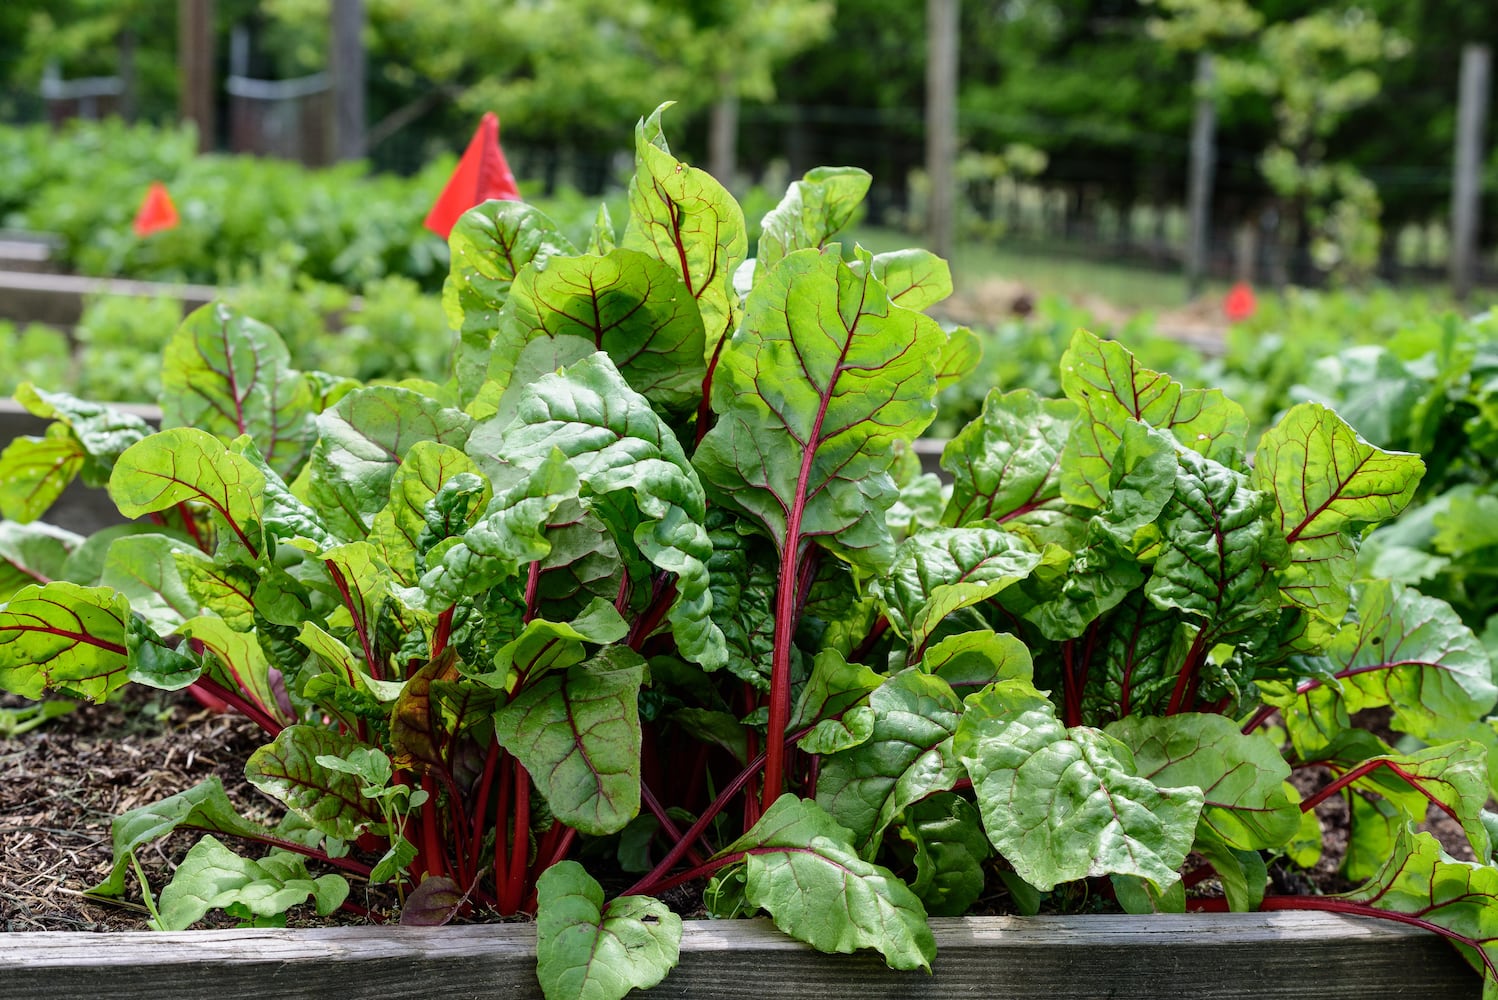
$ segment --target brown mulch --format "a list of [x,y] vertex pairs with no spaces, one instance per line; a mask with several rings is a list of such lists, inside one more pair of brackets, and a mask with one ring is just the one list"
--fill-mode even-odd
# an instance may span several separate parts
[[[119,813],[165,798],[217,774],[237,808],[248,817],[273,824],[280,809],[242,779],[245,759],[265,741],[258,728],[238,715],[210,713],[187,696],[131,687],[108,706],[85,705],[21,736],[0,741],[0,931],[109,931],[146,930],[148,916],[134,872],[127,874],[127,894],[121,899],[100,899],[83,892],[108,876],[112,857],[110,822]],[[1337,892],[1349,887],[1337,870],[1346,847],[1347,806],[1334,795],[1318,808],[1327,841],[1321,862],[1307,874],[1273,866],[1274,892]],[[137,854],[153,892],[158,892],[199,834],[185,830],[141,849]],[[1472,860],[1472,853],[1458,824],[1433,808],[1427,826],[1457,859]],[[318,919],[305,907],[291,913],[292,925],[363,922],[348,912]],[[1305,768],[1293,779],[1304,795],[1330,779],[1330,774]],[[221,913],[211,913],[201,926],[232,926],[236,921]],[[0,695],[0,708],[22,704],[9,695]],[[389,910],[389,900],[363,899],[364,903]],[[1013,912],[1001,899],[990,912]],[[1196,891],[1212,894],[1210,882]]]
[[[128,894],[121,900],[100,900],[81,893],[107,877],[112,861],[110,822],[117,814],[162,799],[218,774],[236,805],[247,815],[268,820],[272,814],[265,799],[243,780],[244,761],[263,742],[256,726],[239,716],[207,712],[188,697],[132,688],[122,693],[119,703],[85,705],[24,735],[0,741],[0,929],[7,931],[113,931],[146,929],[147,915],[134,874],[127,876]],[[141,849],[137,856],[155,893],[169,881],[173,864],[197,837],[183,832]],[[22,704],[6,696],[0,707]]]

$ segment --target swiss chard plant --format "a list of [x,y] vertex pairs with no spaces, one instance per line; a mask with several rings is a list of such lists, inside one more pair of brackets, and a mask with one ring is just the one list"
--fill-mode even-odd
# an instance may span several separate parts
[[[834,242],[870,184],[859,169],[812,170],[768,216],[751,262],[740,208],[715,180],[672,156],[656,113],[641,122],[623,232],[604,213],[581,249],[532,206],[500,201],[473,209],[453,231],[445,304],[456,333],[451,380],[368,386],[294,369],[273,330],[221,306],[190,315],[166,350],[160,432],[111,409],[25,387],[19,398],[54,425],[0,455],[4,605],[0,612],[0,685],[33,698],[48,689],[102,702],[130,681],[226,702],[267,732],[245,775],[287,810],[274,826],[239,815],[216,781],[123,815],[113,824],[116,869],[95,893],[121,894],[135,850],[177,828],[204,831],[156,902],[158,927],[185,928],[213,908],[264,921],[296,905],[360,908],[362,884],[394,884],[406,923],[535,912],[540,982],[549,997],[614,997],[658,983],[676,962],[682,921],[661,897],[690,882],[712,916],[766,913],[782,930],[827,952],[876,948],[894,969],[929,969],[935,949],[927,915],[959,915],[998,890],[1021,912],[1068,904],[1079,884],[1130,911],[1307,907],[1386,916],[1444,933],[1490,980],[1498,982],[1498,870],[1492,864],[1485,746],[1452,732],[1482,729],[1496,695],[1485,650],[1446,605],[1393,583],[1356,577],[1360,536],[1410,502],[1424,468],[1418,456],[1374,448],[1327,407],[1299,405],[1253,444],[1241,409],[1217,391],[1187,390],[1112,343],[1079,331],[1061,361],[1062,399],[997,389],[942,454],[945,479],[922,473],[911,444],[934,419],[937,392],[977,364],[973,339],[923,314],[951,290],[946,264],[923,250],[875,255]],[[1268,895],[1268,868],[1314,864],[1323,844],[1316,805],[1334,795],[1350,801],[1353,824],[1343,872],[1358,888],[1338,896]],[[132,524],[85,540],[31,522],[74,476],[103,485]],[[1458,819],[1476,862],[1455,861],[1419,825],[1432,804]],[[1376,707],[1420,747],[1395,749],[1354,722]],[[1311,767],[1333,777],[1304,799],[1289,777]]]

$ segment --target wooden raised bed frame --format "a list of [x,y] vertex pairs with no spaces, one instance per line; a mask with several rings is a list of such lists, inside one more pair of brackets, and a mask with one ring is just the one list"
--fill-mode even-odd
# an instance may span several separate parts
[[[1277,912],[1272,914],[945,918],[932,920],[939,948],[933,975],[889,971],[876,954],[825,956],[777,932],[767,921],[688,921],[684,929],[680,965],[649,995],[720,1000],[877,1000],[932,1000],[965,997],[1011,1000],[1092,1000],[1109,997],[1170,1000],[1361,1000],[1389,996],[1455,1000],[1481,997],[1480,980],[1454,950],[1436,936],[1386,921],[1321,913]],[[228,930],[154,934],[22,933],[0,936],[0,1000],[31,1000],[41,997],[129,1000],[269,998],[499,998],[540,1000],[534,969],[534,929],[527,923],[439,928],[352,927],[305,930]]]

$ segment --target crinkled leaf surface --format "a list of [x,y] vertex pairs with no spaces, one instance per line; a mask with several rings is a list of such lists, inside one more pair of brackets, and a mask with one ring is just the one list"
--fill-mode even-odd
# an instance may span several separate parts
[[1186,633],[1190,631],[1173,609],[1162,609],[1148,600],[1142,588],[1132,592],[1103,620],[1096,637],[1089,668],[1089,682],[1084,693],[1084,712],[1090,719],[1117,719],[1132,714],[1164,714],[1187,649]]
[[[501,345],[514,356],[516,347],[540,336],[580,338],[592,344],[593,350],[606,352],[630,386],[665,410],[693,407],[700,395],[705,372],[703,320],[676,267],[644,252],[620,248],[604,256],[555,257],[541,270],[527,269],[519,275],[501,317]],[[488,376],[498,378],[495,367],[502,353],[497,347]]]
[[854,563],[879,569],[889,561],[891,542],[882,514],[898,497],[890,475],[896,441],[912,441],[934,417],[935,379],[929,365],[945,340],[939,325],[921,314],[894,306],[873,276],[859,277],[835,255],[804,249],[788,256],[756,285],[747,304],[745,321],[721,355],[712,388],[712,403],[720,418],[695,452],[694,464],[722,502],[761,523],[787,558],[794,557],[804,539],[815,538]]
[[495,714],[495,739],[521,762],[559,820],[585,834],[602,835],[619,831],[638,813],[640,801],[640,760],[641,732],[637,702],[644,673],[644,660],[625,647],[611,645],[592,659],[562,672],[550,672],[523,690]]
[[1187,390],[1166,375],[1143,367],[1126,348],[1114,341],[1103,340],[1084,330],[1078,330],[1061,362],[1061,384],[1066,396],[1081,406],[1086,416],[1076,423],[1066,445],[1061,476],[1062,494],[1068,502],[1087,507],[1098,507],[1107,499],[1108,468],[1126,425],[1133,420],[1172,434],[1184,447],[1230,466],[1240,461],[1246,445],[1247,417],[1239,405],[1227,399],[1220,390]]
[[931,916],[960,916],[965,914],[985,889],[984,863],[992,856],[993,850],[983,832],[980,815],[973,805],[957,794],[940,792],[913,804],[906,811],[900,835],[914,846],[917,877],[911,886]]
[[580,483],[586,505],[608,526],[617,545],[640,552],[656,568],[675,574],[678,594],[667,615],[683,655],[706,666],[720,666],[726,659],[722,635],[710,617],[712,604],[707,568],[713,550],[704,523],[707,505],[700,482],[676,439],[643,396],[630,389],[606,354],[598,353],[559,374],[543,377],[527,390],[513,422],[502,428],[492,421],[479,425],[469,442],[468,452],[501,490],[556,451],[565,454]]
[[1043,400],[1029,389],[1008,392],[990,391],[980,416],[960,431],[946,446],[940,463],[953,479],[953,490],[942,523],[953,526],[975,525],[981,522],[997,522],[1036,541],[1063,541],[1067,522],[1079,524],[1082,519],[1071,513],[1061,497],[1060,468],[1062,447],[1080,410],[1069,400]]
[[619,1000],[634,989],[648,989],[661,981],[678,962],[682,919],[661,902],[646,896],[621,896],[605,904],[603,891],[578,862],[564,861],[547,869],[537,881],[537,972],[546,1000]]
[[989,838],[1025,881],[1046,892],[1059,883],[1104,874],[1137,875],[1164,889],[1178,880],[1178,870],[1191,847],[1204,798],[1199,788],[1162,788],[1138,776],[1130,753],[1123,744],[1094,729],[1079,726],[1068,730],[1057,720],[1052,703],[1024,681],[1004,681],[968,698],[954,740],[955,749],[971,776]]
[[948,614],[987,600],[1030,574],[1042,557],[1006,531],[989,528],[941,528],[921,532],[901,544],[888,573],[879,585],[891,625],[908,637],[914,658],[919,658],[931,633]]
[[317,550],[337,544],[320,515],[292,491],[283,478],[267,464],[253,440],[247,435],[234,439],[229,446],[231,452],[242,457],[262,475],[264,484],[261,496],[261,511],[262,525],[266,535],[280,541],[307,540]]
[[1255,455],[1254,486],[1274,496],[1280,528],[1290,547],[1291,563],[1280,575],[1284,597],[1321,625],[1309,632],[1312,642],[1323,641],[1338,627],[1350,603],[1349,590],[1355,568],[1353,530],[1394,517],[1410,502],[1425,468],[1417,455],[1384,451],[1367,443],[1332,410],[1307,402],[1293,408],[1261,438]]
[[110,589],[82,587],[62,580],[39,586],[27,586],[16,592],[0,609],[0,688],[37,700],[48,689],[99,703],[127,681],[126,622],[130,610],[124,597]]
[[382,829],[383,819],[376,804],[362,795],[358,777],[324,766],[316,761],[319,756],[346,758],[365,745],[351,735],[312,725],[295,725],[285,728],[273,741],[254,752],[246,765],[246,779],[262,791],[283,802],[316,829],[328,836],[347,841],[355,840],[363,831]]
[[337,536],[351,540],[363,538],[369,531],[374,515],[387,505],[396,469],[416,442],[433,441],[462,449],[472,428],[468,416],[412,389],[389,386],[373,386],[348,393],[334,407],[318,415],[318,439],[311,452],[305,496]]
[[[418,566],[427,549],[447,535],[423,537],[428,531],[427,509],[444,485],[458,475],[467,474],[480,477],[477,466],[463,451],[434,441],[420,441],[413,445],[392,478],[389,503],[373,517],[369,539],[393,574],[407,585],[414,585],[419,577]],[[486,480],[481,480],[469,506],[474,521],[492,498],[492,490]],[[457,534],[471,526],[465,518]]]
[[663,104],[636,126],[636,170],[629,187],[630,217],[620,246],[642,251],[671,266],[681,276],[688,292],[697,302],[706,335],[706,351],[710,355],[720,340],[734,329],[737,298],[732,286],[732,276],[747,254],[747,234],[742,211],[731,195],[708,173],[680,162],[670,153],[659,119],[669,104]]
[[892,969],[928,969],[935,954],[935,943],[919,898],[900,880],[883,867],[862,860],[852,845],[850,833],[811,800],[782,794],[748,833],[721,850],[716,857],[745,856],[745,895],[749,903],[768,912],[779,929],[827,953],[848,953],[864,947],[879,949]]
[[885,828],[898,819],[906,807],[932,793],[950,789],[965,775],[950,742],[963,706],[944,680],[909,668],[886,681],[869,696],[868,703],[874,714],[873,731],[864,743],[823,758],[817,784],[817,802],[853,833],[855,844],[864,856],[873,857]]
[[524,479],[497,493],[471,528],[453,544],[432,549],[430,567],[420,579],[427,603],[439,610],[452,605],[460,598],[477,594],[516,574],[520,567],[542,558],[552,550],[544,529],[559,506],[578,495],[578,476],[560,449],[551,453]]
[[519,201],[490,200],[461,215],[449,236],[450,267],[443,291],[443,304],[450,326],[459,331],[459,342],[454,361],[459,386],[465,403],[474,397],[485,377],[501,311],[516,278],[528,265],[544,266],[549,257],[577,252],[554,222],[534,207]]
[[1260,731],[1247,735],[1227,716],[1187,713],[1170,716],[1131,716],[1109,725],[1105,731],[1131,749],[1139,776],[1163,787],[1195,786],[1204,792],[1201,825],[1228,847],[1245,850],[1280,848],[1294,836],[1301,819],[1299,807],[1286,791],[1290,770],[1277,747]]
[[185,930],[212,909],[242,908],[257,916],[275,916],[311,898],[319,915],[325,916],[337,909],[348,896],[350,886],[344,877],[333,873],[314,878],[307,872],[305,857],[283,851],[272,854],[258,862],[242,858],[211,836],[206,836],[186,854],[169,884],[160,892],[158,930]]
[[1344,729],[1347,714],[1370,708],[1392,705],[1394,728],[1418,736],[1434,737],[1455,722],[1474,723],[1489,714],[1498,692],[1492,681],[1489,657],[1480,642],[1445,603],[1389,581],[1373,581],[1363,585],[1355,607],[1359,621],[1344,626],[1326,648],[1335,669],[1335,683],[1315,683],[1291,707],[1323,720],[1334,717]]
[[1146,586],[1146,595],[1158,606],[1180,609],[1218,640],[1254,623],[1277,616],[1280,605],[1277,572],[1289,558],[1277,525],[1272,522],[1273,498],[1249,487],[1249,477],[1192,452],[1183,452],[1178,463],[1174,495],[1161,513],[1161,527],[1166,543]]
[[801,249],[820,249],[851,222],[867,193],[871,183],[871,174],[858,167],[819,167],[810,171],[800,180],[792,182],[778,205],[764,217],[757,252],[757,272],[762,275],[788,254]]
[[218,302],[190,313],[168,343],[163,357],[161,402],[163,427],[196,427],[228,440],[248,433],[269,465],[284,477],[295,473],[304,459],[314,430],[312,417],[316,403],[311,387],[299,372],[292,369],[288,350],[275,330]]

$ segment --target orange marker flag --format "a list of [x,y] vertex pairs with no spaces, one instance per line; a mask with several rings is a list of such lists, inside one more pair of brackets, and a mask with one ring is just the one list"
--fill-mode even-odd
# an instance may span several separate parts
[[1250,318],[1256,310],[1256,300],[1251,286],[1246,282],[1238,282],[1230,290],[1223,301],[1223,308],[1227,319],[1231,322],[1239,322]]
[[498,140],[499,122],[495,113],[485,113],[468,147],[444,189],[424,221],[425,227],[446,239],[459,217],[469,209],[487,200],[523,200]]
[[153,180],[133,221],[133,230],[137,236],[143,238],[155,232],[174,228],[179,224],[180,220],[177,210],[164,184]]

